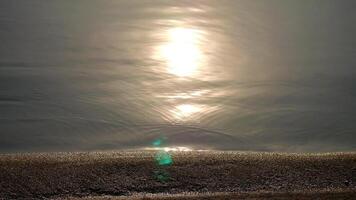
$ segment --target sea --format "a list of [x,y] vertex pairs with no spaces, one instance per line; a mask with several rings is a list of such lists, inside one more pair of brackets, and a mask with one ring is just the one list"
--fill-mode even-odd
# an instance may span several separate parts
[[0,0],[0,153],[27,152],[103,151],[155,149],[158,140],[160,147],[175,151],[204,150],[286,152],[347,152],[356,150],[356,1],[351,0],[115,0]]

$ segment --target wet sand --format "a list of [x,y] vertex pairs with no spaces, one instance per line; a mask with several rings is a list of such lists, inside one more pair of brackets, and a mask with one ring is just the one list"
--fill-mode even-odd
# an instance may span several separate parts
[[[256,199],[272,198],[277,199],[291,198],[306,199],[314,199],[318,197],[325,199],[356,199],[356,153],[306,154],[261,153],[245,152],[220,152],[216,151],[194,152],[183,152],[173,153],[173,164],[169,166],[157,166],[154,161],[154,152],[148,151],[135,152],[110,152],[14,154],[0,155],[0,198],[9,199],[67,198],[76,199],[139,199],[143,198],[150,199]],[[157,178],[163,174],[164,179]]]

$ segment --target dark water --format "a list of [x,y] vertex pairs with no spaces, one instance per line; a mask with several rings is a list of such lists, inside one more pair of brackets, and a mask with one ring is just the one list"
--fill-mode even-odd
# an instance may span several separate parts
[[31,0],[0,0],[0,152],[41,151],[107,150],[142,148],[149,147],[153,139],[165,137],[168,146],[182,146],[195,149],[249,150],[303,152],[341,151],[355,151],[356,145],[356,2],[352,0],[253,0],[183,1],[163,0],[159,1],[133,0],[53,0],[49,1]]

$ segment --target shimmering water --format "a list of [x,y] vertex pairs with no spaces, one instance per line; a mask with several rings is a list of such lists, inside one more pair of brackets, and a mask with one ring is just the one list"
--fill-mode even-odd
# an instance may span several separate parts
[[302,152],[307,151],[356,151],[356,17],[354,0],[243,0],[190,1],[156,0],[53,0],[49,1],[31,0],[0,0],[0,152],[41,151],[107,150],[146,148],[157,138],[165,138],[168,146],[174,149],[204,149]]

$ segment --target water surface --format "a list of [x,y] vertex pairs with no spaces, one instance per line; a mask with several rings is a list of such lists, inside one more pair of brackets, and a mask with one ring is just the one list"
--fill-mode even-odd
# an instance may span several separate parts
[[229,0],[210,1],[130,0],[75,0],[54,0],[50,1],[30,0],[1,0],[0,5],[0,152],[104,150],[133,149],[150,147],[152,141],[158,138],[165,138],[166,145],[198,149],[306,152],[341,151],[356,151],[356,27],[355,0],[272,0],[268,1],[256,0],[247,1]]

